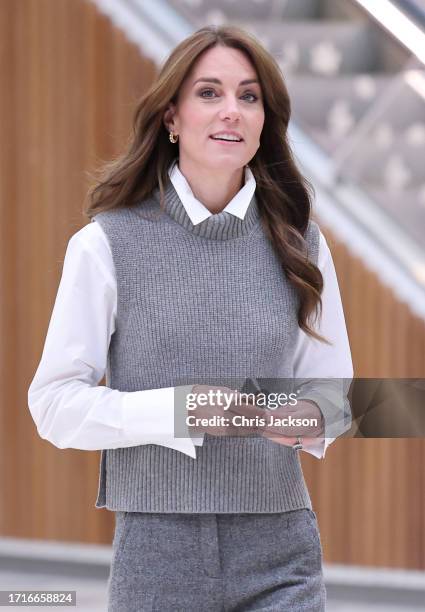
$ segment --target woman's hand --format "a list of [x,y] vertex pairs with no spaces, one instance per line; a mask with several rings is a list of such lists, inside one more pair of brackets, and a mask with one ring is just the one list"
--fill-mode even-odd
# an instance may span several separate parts
[[[210,397],[209,392],[211,391],[213,395],[212,401],[207,403],[203,400],[201,404],[196,401],[196,408],[188,410],[188,416],[194,416],[188,424],[192,432],[197,433],[207,433],[211,435],[229,436],[248,435],[246,434],[260,433],[257,419],[254,417],[259,417],[264,416],[264,410],[256,407],[252,404],[240,404],[240,393],[234,390],[223,386],[201,385],[194,385],[191,392],[197,396],[203,394]],[[250,419],[250,424],[238,425],[232,423],[233,417],[242,414]],[[218,396],[217,391],[221,391],[226,397],[221,396],[221,406],[217,401]],[[191,424],[197,419],[196,424]],[[206,419],[202,423],[201,419]],[[237,407],[237,411],[233,410]]]
[[[297,441],[297,436],[301,436],[303,447],[307,447],[310,445],[316,445],[318,441],[324,440],[324,421],[323,416],[318,406],[315,402],[308,400],[298,400],[296,406],[282,406],[275,410],[261,410],[261,413],[266,422],[266,425],[258,427],[258,433],[264,437],[277,443],[289,446],[293,446]],[[317,424],[311,422],[307,425],[284,425],[277,421],[289,417],[300,419],[317,420]],[[246,411],[238,406],[231,409],[238,414],[245,414],[253,409],[253,406],[248,406]]]
[[[261,435],[277,443],[292,446],[297,442],[297,436],[302,437],[302,444],[305,449],[310,445],[316,445],[319,440],[323,440],[324,432],[324,421],[323,416],[318,406],[315,402],[307,400],[298,400],[296,406],[283,406],[278,409],[273,411],[273,420],[281,419],[290,416],[296,419],[306,419],[313,422],[307,425],[294,426],[274,425],[269,425],[262,430]],[[314,424],[313,419],[317,420],[317,424]]]

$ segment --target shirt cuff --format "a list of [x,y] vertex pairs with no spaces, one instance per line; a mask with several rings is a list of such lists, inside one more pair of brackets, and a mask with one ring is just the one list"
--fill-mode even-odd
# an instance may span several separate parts
[[321,438],[313,442],[314,438],[303,438],[303,444],[305,445],[305,440],[308,439],[307,446],[304,446],[302,450],[313,455],[318,459],[324,459],[327,447],[336,439],[334,438],[328,438],[324,437],[326,438]]
[[324,436],[332,440],[341,435],[351,427],[351,408],[344,387],[344,382],[339,379],[316,379],[316,382],[304,385],[298,400],[309,400],[315,403],[319,408],[324,420]]
[[123,429],[125,437],[134,442],[140,444],[156,444],[175,449],[196,459],[195,445],[186,427],[187,437],[175,437],[174,432],[174,387],[164,388],[125,393],[122,400]]

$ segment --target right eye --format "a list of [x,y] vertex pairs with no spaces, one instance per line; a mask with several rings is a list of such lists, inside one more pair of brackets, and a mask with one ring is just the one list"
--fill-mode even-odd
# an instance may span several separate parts
[[205,89],[201,91],[200,94],[201,97],[205,97],[209,98],[212,96],[205,96],[202,94],[210,92],[215,93],[213,89]]

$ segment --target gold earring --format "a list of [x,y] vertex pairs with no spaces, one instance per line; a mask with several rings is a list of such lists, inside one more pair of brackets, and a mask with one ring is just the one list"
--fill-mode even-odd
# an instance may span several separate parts
[[170,142],[174,144],[177,143],[178,139],[178,135],[173,135],[175,134],[171,131],[169,134],[169,138]]

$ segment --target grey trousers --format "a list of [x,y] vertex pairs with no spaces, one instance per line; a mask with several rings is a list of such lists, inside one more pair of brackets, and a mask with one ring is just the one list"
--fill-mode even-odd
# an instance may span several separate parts
[[108,612],[198,612],[202,610],[214,612],[321,612],[325,610],[326,593],[322,570],[322,548],[315,512],[304,508],[282,513],[207,514],[115,512],[116,521],[111,569],[108,584]]

